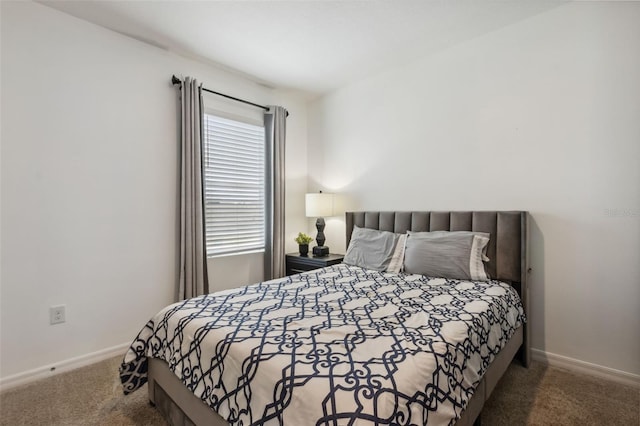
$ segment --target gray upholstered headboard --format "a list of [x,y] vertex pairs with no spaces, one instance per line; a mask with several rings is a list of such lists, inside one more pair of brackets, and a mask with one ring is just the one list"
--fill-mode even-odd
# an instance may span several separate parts
[[489,259],[487,266],[490,277],[511,283],[520,291],[521,284],[526,283],[527,260],[527,212],[521,211],[473,211],[463,212],[451,211],[431,212],[427,211],[413,212],[346,212],[346,242],[348,247],[354,225],[362,227],[400,233],[408,231],[471,231],[486,232],[490,234],[490,240],[487,252]]
[[[529,312],[527,280],[528,265],[528,213],[523,211],[447,211],[431,212],[427,211],[409,212],[395,212],[391,211],[373,212],[346,212],[346,243],[348,248],[354,226],[401,233],[408,231],[471,231],[486,232],[490,234],[490,238],[487,255],[490,259],[487,266],[490,277],[508,282],[516,289],[520,296],[527,316]],[[524,342],[521,355],[524,365],[529,365],[530,356],[530,338],[527,324],[524,324]]]

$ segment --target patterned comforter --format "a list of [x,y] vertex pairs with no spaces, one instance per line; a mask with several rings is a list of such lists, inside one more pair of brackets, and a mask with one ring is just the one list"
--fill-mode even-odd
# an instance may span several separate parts
[[194,298],[168,306],[149,321],[132,344],[119,370],[125,393],[133,392],[146,382],[147,356],[163,359],[187,387],[233,425],[283,424],[288,425],[350,425],[354,424],[441,425],[453,424],[462,412],[489,364],[525,318],[519,296],[509,285],[497,281],[475,282],[376,272],[342,264],[293,276]]

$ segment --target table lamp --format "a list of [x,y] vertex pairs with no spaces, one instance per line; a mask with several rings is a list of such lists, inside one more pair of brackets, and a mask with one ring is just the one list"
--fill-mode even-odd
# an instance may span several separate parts
[[305,209],[306,217],[317,217],[316,223],[317,233],[316,240],[317,246],[313,248],[313,255],[317,257],[327,256],[329,253],[329,247],[325,246],[324,247],[325,239],[324,231],[325,225],[324,217],[331,216],[334,214],[333,207],[333,194],[323,193],[321,191],[318,193],[308,193],[305,197]]

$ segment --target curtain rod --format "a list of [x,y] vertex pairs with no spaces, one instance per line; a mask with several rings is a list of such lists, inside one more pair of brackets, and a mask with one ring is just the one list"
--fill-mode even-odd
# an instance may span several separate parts
[[[236,101],[264,109],[265,111],[269,111],[269,107],[258,104],[238,98],[221,93],[207,89],[202,86],[202,90],[220,96]],[[173,75],[171,80],[173,85],[181,84],[182,80]],[[288,111],[287,114],[288,116]]]

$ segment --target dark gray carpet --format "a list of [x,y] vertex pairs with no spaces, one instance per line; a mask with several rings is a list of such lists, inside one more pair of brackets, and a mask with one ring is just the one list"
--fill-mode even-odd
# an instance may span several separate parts
[[[534,362],[528,370],[514,362],[498,385],[482,414],[482,426],[505,425],[511,426],[526,425],[603,425],[640,426],[640,389],[625,386],[587,376],[578,375]],[[113,425],[167,425],[155,409],[148,404],[146,387],[128,396],[123,396],[118,380],[117,369],[120,361],[119,357],[3,392],[0,396],[0,426],[34,425],[60,426]]]

